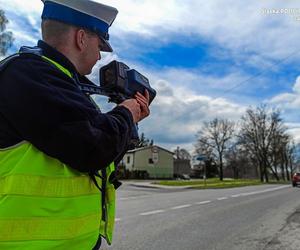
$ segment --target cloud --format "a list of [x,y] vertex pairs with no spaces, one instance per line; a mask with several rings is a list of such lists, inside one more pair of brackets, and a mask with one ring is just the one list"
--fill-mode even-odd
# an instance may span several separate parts
[[[243,1],[231,1],[216,0],[212,1],[196,0],[167,0],[163,1],[157,0],[128,0],[124,1],[112,0],[96,0],[103,3],[117,7],[119,11],[117,18],[111,28],[111,40],[116,51],[131,50],[132,54],[143,53],[149,48],[157,48],[162,47],[171,42],[183,43],[192,47],[200,42],[214,44],[219,47],[218,51],[210,51],[210,53],[221,58],[230,56],[238,64],[246,64],[256,68],[274,70],[279,67],[273,67],[275,60],[280,60],[289,56],[288,61],[298,60],[300,56],[298,52],[298,42],[300,38],[300,33],[294,31],[299,29],[300,21],[295,21],[295,16],[287,14],[270,15],[262,13],[265,8],[290,8],[295,7],[292,2],[285,2],[283,7],[282,2],[278,0],[262,1],[251,1],[245,5]],[[17,18],[12,17],[9,28],[16,34],[16,41],[25,40],[29,45],[39,36],[39,32],[30,39],[30,33],[23,29],[23,20],[29,23],[31,27],[39,27],[40,17],[43,5],[41,0],[31,0],[29,5],[27,1],[17,0],[6,1],[0,0],[1,6],[9,12],[14,12],[22,19],[22,23],[17,23]],[[143,49],[136,46],[140,39]],[[227,51],[223,56],[221,51]]]
[[295,93],[300,95],[300,76],[298,76],[296,80],[296,83],[294,85],[293,90]]
[[[182,70],[173,74],[167,74],[168,69],[162,70],[158,73],[142,66],[143,65],[132,65],[150,78],[151,85],[157,91],[157,95],[150,107],[151,115],[139,124],[140,132],[144,132],[147,137],[154,140],[157,144],[162,145],[168,148],[173,148],[179,145],[187,147],[191,150],[192,146],[195,141],[195,137],[203,122],[211,120],[217,117],[226,118],[237,121],[246,110],[246,106],[221,98],[213,98],[203,94],[201,95],[191,89],[186,85],[182,84],[173,84],[174,79],[180,79],[180,75],[185,74]],[[96,100],[99,104],[104,112],[110,110],[113,106],[106,103],[108,99],[97,97]],[[95,76],[91,75],[90,78],[95,80]],[[191,79],[196,76],[190,76]],[[94,74],[98,73],[95,70]]]
[[14,42],[14,46],[10,49],[10,53],[14,53],[18,50],[20,46],[25,45],[31,46],[36,45],[36,41],[40,38],[40,19],[42,8],[42,2],[38,0],[32,0],[28,5],[28,1],[16,0],[12,1],[8,1],[0,0],[0,6],[5,12],[6,17],[8,18],[9,22],[7,26],[7,30],[12,32],[15,39]]
[[[143,0],[139,1],[131,0],[124,1],[110,0],[101,1],[119,8],[119,12],[116,22],[112,29],[116,34],[124,33],[139,34],[148,38],[152,36],[152,41],[163,43],[168,43],[170,40],[175,38],[169,34],[175,33],[178,35],[177,40],[185,36],[193,37],[194,41],[204,40],[216,43],[225,48],[242,53],[248,52],[257,53],[266,59],[281,59],[295,52],[298,47],[298,43],[300,36],[299,32],[294,32],[300,27],[300,22],[295,20],[297,16],[288,14],[267,14],[262,11],[265,9],[272,8],[276,9],[297,7],[291,1],[287,1],[283,4],[280,0],[260,1],[251,1],[246,4],[242,1],[236,1],[232,0],[228,1],[218,0],[213,1],[195,0],[180,1],[178,0]],[[298,59],[300,55],[295,55]]]
[[293,124],[289,124],[289,127],[288,132],[292,137],[296,143],[300,143],[300,125],[299,123],[295,123]]
[[8,1],[4,0],[0,0],[1,8],[3,8],[6,10],[13,10],[23,15],[38,15],[40,16],[42,11],[43,5],[42,1],[40,0],[32,0],[28,1],[18,0],[14,0]]
[[274,104],[275,105],[281,109],[285,111],[297,111],[299,114],[300,102],[300,76],[298,76],[293,86],[292,91],[291,93],[282,93],[273,97],[269,102],[270,104]]
[[149,136],[161,143],[177,144],[192,143],[194,142],[196,133],[200,128],[202,122],[210,120],[216,117],[230,118],[235,120],[239,119],[245,110],[245,106],[220,98],[215,99],[205,95],[200,95],[186,86],[175,85],[167,78],[159,78],[155,73],[151,73],[151,78],[157,78],[151,81],[153,86],[157,91],[157,96],[151,105],[151,116],[141,123],[144,132]]
[[[298,42],[300,39],[300,33],[294,31],[299,29],[300,21],[295,21],[297,15],[285,14],[272,15],[263,13],[264,9],[272,8],[277,9],[298,7],[291,1],[287,1],[283,4],[280,0],[260,1],[251,1],[246,4],[242,1],[231,0],[227,1],[219,0],[210,1],[200,0],[167,0],[163,1],[159,0],[128,0],[124,1],[114,0],[97,0],[100,2],[117,7],[119,11],[117,18],[111,29],[112,33],[112,37],[134,37],[134,34],[138,34],[146,39],[161,45],[168,43],[173,40],[181,41],[185,41],[184,37],[190,37],[190,43],[197,43],[200,41],[206,41],[210,43],[215,43],[223,48],[242,54],[256,54],[256,61],[259,62],[263,60],[267,65],[270,59],[282,59],[292,54],[291,60],[299,58],[299,54],[292,55],[298,48]],[[43,6],[42,1],[38,0],[25,1],[21,0],[12,0],[10,1],[0,0],[0,4],[5,10],[13,11],[30,20],[32,26],[37,25]],[[261,65],[253,64],[257,67],[261,67]],[[14,24],[14,19],[10,21]]]
[[285,118],[286,122],[286,126],[288,127],[288,131],[294,139],[296,142],[300,143],[300,125],[299,120],[300,98],[300,76],[298,76],[292,88],[290,93],[282,93],[271,98],[268,102],[270,105],[274,105],[276,107],[280,109]]

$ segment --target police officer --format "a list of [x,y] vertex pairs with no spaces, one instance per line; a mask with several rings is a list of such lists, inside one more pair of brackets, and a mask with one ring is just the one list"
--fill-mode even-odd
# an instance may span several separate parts
[[91,72],[92,68],[101,57],[100,51],[111,52],[108,31],[117,14],[117,9],[96,2],[85,0],[43,0],[44,6],[42,17],[42,38],[34,48],[22,47],[20,53],[4,61],[0,69],[0,249],[34,249],[79,250],[100,248],[102,236],[111,245],[114,223],[115,201],[115,181],[114,174],[116,161],[122,158],[130,143],[133,124],[149,116],[149,93],[137,93],[134,99],[126,100],[107,113],[101,113],[88,96],[79,90],[77,83],[92,84],[85,76]]

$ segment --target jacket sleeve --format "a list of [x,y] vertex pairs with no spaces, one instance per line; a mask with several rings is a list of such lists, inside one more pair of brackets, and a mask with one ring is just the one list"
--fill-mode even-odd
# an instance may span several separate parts
[[131,137],[131,129],[133,126],[133,119],[130,111],[123,107],[117,107],[107,113],[102,113],[95,108],[88,98],[77,88],[72,79],[42,60],[36,59],[25,59],[20,58],[7,67],[1,76],[0,81],[0,112],[14,128],[22,139],[30,142],[40,150],[48,155],[57,159],[77,170],[84,172],[91,172],[105,167],[126,151]]

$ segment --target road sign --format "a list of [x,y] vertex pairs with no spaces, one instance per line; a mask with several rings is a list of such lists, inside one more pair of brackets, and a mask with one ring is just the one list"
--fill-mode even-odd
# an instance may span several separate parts
[[205,161],[207,159],[206,156],[200,155],[196,157],[196,160],[201,161]]

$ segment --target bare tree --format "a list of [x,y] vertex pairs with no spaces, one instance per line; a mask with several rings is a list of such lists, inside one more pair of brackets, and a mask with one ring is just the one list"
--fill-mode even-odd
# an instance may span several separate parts
[[295,146],[295,143],[293,149],[294,155],[293,153],[294,158],[293,159],[294,163],[294,167],[293,171],[290,172],[293,173],[294,173],[295,169],[299,168],[298,169],[299,172],[300,166],[300,143],[296,144]]
[[233,172],[233,178],[237,179],[240,178],[252,178],[256,176],[258,176],[257,169],[253,167],[252,155],[248,151],[244,146],[245,145],[239,144],[238,142],[231,145],[233,146],[230,147],[225,155],[227,164],[227,167],[231,168]]
[[252,159],[254,163],[257,163],[259,170],[261,181],[269,182],[269,173],[272,173],[275,179],[279,180],[279,173],[285,180],[285,174],[289,175],[283,162],[287,162],[286,155],[288,146],[290,142],[290,138],[286,133],[286,129],[280,116],[280,112],[277,110],[268,110],[266,106],[261,106],[254,109],[250,108],[246,111],[246,115],[242,116],[242,126],[240,136],[239,134],[240,141],[249,152],[254,156]]
[[175,149],[174,152],[174,156],[177,158],[175,159],[186,160],[191,160],[191,156],[189,152],[186,149],[177,147],[176,151]]
[[293,172],[296,165],[296,148],[294,143],[292,139],[289,135],[285,133],[279,134],[277,133],[274,137],[274,142],[271,149],[272,149],[271,154],[272,164],[274,167],[276,174],[277,172],[277,167],[280,171],[280,175],[282,180],[286,180],[289,181],[292,173]]
[[297,167],[299,168],[300,166],[300,144],[295,145],[295,144],[292,140],[287,146],[285,151],[286,157],[285,167],[287,178],[287,180],[290,180],[291,175],[296,171]]
[[7,52],[7,51],[12,45],[14,39],[13,38],[12,32],[6,31],[6,26],[8,22],[8,19],[7,19],[3,10],[0,10],[0,56],[4,56]]
[[229,120],[216,118],[209,122],[204,122],[202,129],[198,133],[197,137],[198,137],[196,145],[196,152],[205,156],[209,159],[213,159],[214,162],[218,165],[219,169],[219,174],[220,180],[223,180],[223,174],[224,156],[229,144],[229,143],[233,136],[235,124]]

